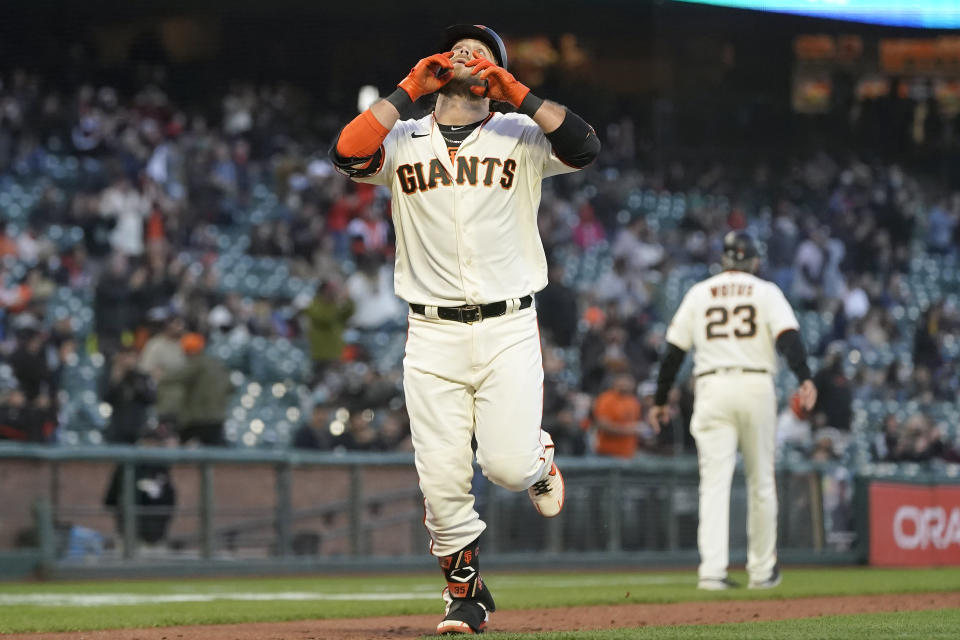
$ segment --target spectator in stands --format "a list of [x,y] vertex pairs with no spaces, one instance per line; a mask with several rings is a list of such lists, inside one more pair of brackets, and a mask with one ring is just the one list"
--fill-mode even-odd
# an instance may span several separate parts
[[642,438],[645,441],[654,436],[652,431],[647,432],[643,431],[642,408],[636,393],[636,383],[631,375],[624,373],[614,377],[611,387],[597,397],[593,407],[594,453],[601,455],[628,459],[634,457],[639,447]]
[[840,278],[838,268],[843,256],[843,245],[838,240],[831,241],[829,226],[814,226],[806,240],[799,245],[794,263],[793,295],[802,309],[817,310],[821,296],[835,297],[839,294]]
[[340,284],[328,279],[319,286],[315,295],[303,312],[307,325],[306,329],[316,378],[321,377],[328,366],[341,358],[344,345],[343,334],[354,311],[354,304]]
[[909,462],[927,462],[935,458],[942,458],[946,452],[940,429],[934,425],[929,417],[922,414],[914,414],[907,418],[900,432],[895,449],[892,454],[892,459],[896,461]]
[[629,268],[627,256],[617,256],[613,262],[612,269],[604,272],[590,288],[589,292],[599,304],[611,305],[616,309],[618,317],[625,318],[630,318],[640,313],[649,300],[649,294],[644,280],[645,272]]
[[577,246],[582,250],[587,250],[597,245],[606,240],[606,231],[601,223],[597,220],[594,208],[588,201],[584,201],[580,205],[578,212],[578,221],[572,231],[573,239]]
[[[557,455],[583,455],[586,451],[586,440],[582,424],[586,420],[591,400],[586,394],[579,393],[575,387],[571,387],[566,374],[567,364],[563,357],[563,351],[552,346],[546,340],[543,352],[544,383],[543,416],[542,423],[553,439]],[[585,399],[588,406],[584,407],[581,398]]]
[[[179,284],[177,277],[180,265],[178,260],[167,260],[165,245],[161,244],[154,244],[149,249],[146,255],[146,265],[142,267],[143,273],[143,284],[138,293],[139,308],[146,312],[152,309],[169,307],[176,292]],[[138,318],[138,324],[143,320],[151,321],[144,314]]]
[[148,425],[148,411],[156,400],[156,391],[155,384],[151,377],[137,368],[138,353],[132,345],[122,347],[114,357],[101,396],[102,400],[110,405],[112,409],[109,426],[106,437],[107,442],[119,444],[135,444],[141,437]]
[[357,257],[357,270],[346,280],[346,288],[354,307],[354,312],[350,319],[350,326],[363,330],[372,331],[401,327],[407,311],[393,292],[393,271],[385,262],[381,254],[373,252],[366,252]]
[[641,272],[655,268],[666,258],[663,247],[643,216],[636,216],[628,225],[620,230],[615,239],[611,250],[614,258],[623,257],[632,272]]
[[[150,463],[136,463],[133,470],[134,480],[134,504],[137,511],[134,517],[134,532],[136,543],[146,549],[162,546],[166,538],[176,503],[176,489],[174,485],[170,465],[165,463],[152,462]],[[104,505],[114,511],[117,535],[123,541],[125,513],[124,502],[123,464],[118,464],[114,470],[104,500]],[[161,430],[147,430],[141,434],[136,444],[145,447],[158,447],[173,446],[176,441]]]
[[587,329],[581,337],[580,350],[581,388],[585,393],[596,394],[600,392],[604,383],[605,369],[604,355],[606,350],[605,334],[607,327],[607,315],[599,306],[591,305],[584,311],[583,321]]
[[[814,377],[814,383],[820,391],[813,412],[814,416],[813,420],[814,424],[823,424],[842,431],[849,431],[852,414],[852,393],[849,380],[846,376],[844,370],[845,355],[841,346],[833,345],[828,350],[822,367]],[[822,419],[817,416],[822,413]]]
[[18,251],[17,244],[15,239],[16,235],[15,231],[10,223],[8,223],[0,227],[0,260],[9,257],[17,256]]
[[791,291],[794,275],[792,261],[797,249],[799,231],[796,221],[797,213],[794,209],[794,205],[787,200],[781,199],[776,206],[776,215],[773,221],[773,229],[767,246],[766,261],[771,273],[771,279],[784,291]]
[[405,412],[393,411],[387,413],[381,422],[378,435],[379,450],[387,452],[394,451],[413,452],[413,448],[408,419],[406,417]]
[[914,360],[915,366],[922,366],[934,371],[938,369],[942,362],[939,340],[943,310],[943,300],[931,305],[925,310],[917,324],[914,339]]
[[799,395],[795,393],[790,396],[790,402],[781,411],[778,417],[776,433],[776,444],[777,452],[781,453],[787,450],[792,450],[806,452],[811,448],[812,443],[810,415],[801,405]]
[[28,223],[26,227],[19,232],[16,237],[17,250],[17,254],[20,261],[25,264],[32,267],[37,265],[42,256],[49,253],[51,244],[48,238],[39,236],[36,226],[32,223]]
[[839,459],[835,439],[829,429],[818,430],[814,437],[813,449],[810,454],[810,460],[816,462],[832,462]]
[[41,331],[38,321],[29,314],[21,314],[14,325],[18,346],[10,357],[9,361],[20,388],[28,404],[32,404],[40,395],[49,395],[55,392],[57,387],[57,371],[51,368],[46,335]]
[[931,208],[927,221],[927,231],[926,240],[928,251],[944,254],[952,251],[956,252],[956,247],[953,243],[954,234],[960,222],[960,202],[955,195],[950,203],[946,198],[942,198]]
[[541,329],[546,337],[558,346],[566,348],[573,344],[577,329],[578,315],[578,306],[576,292],[564,283],[565,269],[562,263],[555,262],[550,265],[548,272],[548,284],[537,296],[537,306]]
[[150,203],[138,190],[127,176],[118,173],[107,189],[100,196],[100,215],[104,218],[115,221],[109,240],[114,251],[132,257],[141,256],[144,250],[144,221],[150,212]]
[[293,438],[292,445],[296,448],[328,451],[332,449],[333,437],[330,430],[331,417],[329,406],[323,403],[318,403],[312,408],[309,419],[299,427]]
[[388,258],[392,253],[390,238],[390,227],[386,220],[387,203],[381,198],[377,198],[361,209],[356,217],[349,222],[346,229],[346,234],[350,240],[351,252],[355,258],[367,253],[375,253]]
[[204,352],[205,340],[201,334],[187,333],[181,339],[181,346],[188,359],[183,367],[165,376],[164,384],[180,385],[182,397],[182,408],[178,414],[178,431],[181,444],[199,444],[213,446],[225,444],[223,428],[228,402],[233,390],[229,372],[221,362]]
[[133,327],[137,313],[135,295],[136,291],[142,283],[142,279],[134,279],[128,272],[129,261],[123,253],[115,253],[110,256],[106,272],[101,276],[96,288],[94,304],[95,323],[100,351],[109,359],[119,348],[125,332],[129,332]]
[[56,415],[50,416],[48,411],[44,411],[44,404],[49,405],[49,396],[38,396],[34,403],[30,404],[21,390],[14,388],[6,391],[0,397],[0,440],[10,440],[26,442],[48,442],[52,441]]
[[89,260],[89,255],[84,244],[78,243],[72,247],[60,257],[61,267],[57,274],[57,284],[75,289],[93,289],[94,273]]
[[896,452],[901,426],[895,414],[891,413],[884,417],[881,428],[874,436],[871,445],[871,452],[875,461],[892,461]]
[[181,343],[184,327],[184,323],[181,317],[168,307],[154,307],[147,312],[147,320],[155,334],[147,340],[139,357],[138,369],[151,377],[156,389],[156,411],[158,419],[171,430],[175,429],[183,398],[181,385],[169,380],[168,377],[182,369],[187,361]]
[[376,429],[372,424],[372,417],[364,411],[355,411],[350,414],[342,434],[335,437],[333,443],[333,451],[376,451],[380,449],[379,435]]

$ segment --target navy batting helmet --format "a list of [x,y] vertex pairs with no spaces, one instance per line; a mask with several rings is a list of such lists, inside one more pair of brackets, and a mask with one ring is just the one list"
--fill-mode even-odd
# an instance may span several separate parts
[[752,263],[753,259],[758,257],[758,253],[755,241],[751,235],[744,231],[730,231],[725,235],[723,243],[723,258],[724,268],[728,269],[753,270],[748,268]]
[[506,69],[508,64],[506,48],[502,40],[495,31],[483,25],[458,24],[447,27],[444,34],[444,39],[441,46],[441,51],[450,51],[457,41],[464,38],[472,38],[480,41],[487,45],[495,57],[499,66]]

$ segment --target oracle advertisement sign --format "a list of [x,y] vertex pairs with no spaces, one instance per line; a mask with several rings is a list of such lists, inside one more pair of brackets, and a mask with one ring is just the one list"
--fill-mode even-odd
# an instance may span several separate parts
[[925,486],[895,483],[874,482],[869,489],[870,531],[870,564],[880,566],[927,566],[960,565],[960,486],[946,485]]

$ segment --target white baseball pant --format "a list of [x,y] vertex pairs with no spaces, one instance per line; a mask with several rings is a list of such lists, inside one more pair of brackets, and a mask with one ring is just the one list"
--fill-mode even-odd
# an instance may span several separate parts
[[552,464],[554,448],[549,434],[541,429],[543,374],[538,324],[535,309],[529,308],[472,324],[436,319],[411,313],[404,362],[404,386],[420,486],[425,498],[425,524],[431,536],[431,552],[439,558],[457,551],[477,538],[486,527],[474,508],[474,498],[469,492],[473,475],[471,437],[477,435],[477,459],[486,478],[511,491],[525,490],[543,477]]
[[777,520],[777,496],[774,470],[775,456],[776,400],[772,375],[757,373],[717,373],[697,379],[691,431],[696,443],[700,475],[698,545],[701,560],[698,571],[700,579],[726,579],[729,560],[729,533],[730,493],[738,446],[742,454],[748,492],[747,538],[748,542],[747,571],[751,580],[762,581],[768,578],[776,562]]

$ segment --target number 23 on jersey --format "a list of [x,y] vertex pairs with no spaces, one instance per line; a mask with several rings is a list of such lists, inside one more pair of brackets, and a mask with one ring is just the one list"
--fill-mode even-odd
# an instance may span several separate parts
[[708,340],[733,337],[737,339],[752,338],[757,334],[756,309],[753,304],[740,304],[731,310],[723,306],[714,306],[707,309],[705,315],[707,320],[706,329],[706,336]]

